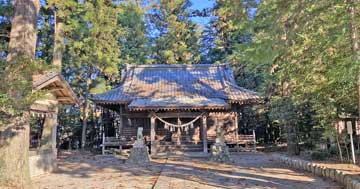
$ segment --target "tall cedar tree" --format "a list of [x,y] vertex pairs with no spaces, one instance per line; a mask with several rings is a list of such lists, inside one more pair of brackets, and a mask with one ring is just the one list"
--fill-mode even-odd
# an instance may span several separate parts
[[[359,71],[359,63],[351,57],[358,51],[354,51],[351,28],[359,25],[358,12],[352,20],[349,9],[353,8],[358,11],[360,5],[349,1],[301,1],[295,2],[271,0],[265,0],[260,3],[254,19],[251,23],[251,28],[254,33],[251,43],[239,44],[231,57],[238,62],[246,63],[247,72],[261,75],[263,82],[259,89],[270,99],[270,119],[285,126],[289,129],[288,137],[296,142],[304,142],[299,132],[310,124],[313,129],[302,135],[312,136],[319,126],[323,130],[317,138],[335,136],[333,122],[340,116],[346,114],[356,114],[356,106],[351,105],[356,101],[356,77]],[[304,114],[311,115],[305,118],[309,121],[304,121]],[[294,132],[298,136],[293,136]]]
[[[111,1],[105,0],[97,0],[93,1],[86,1],[82,3],[75,2],[72,6],[65,6],[64,12],[66,25],[64,27],[64,35],[67,42],[65,47],[69,56],[65,57],[63,64],[63,69],[66,76],[72,83],[75,89],[80,95],[82,102],[82,121],[83,125],[82,132],[81,147],[84,148],[86,144],[87,128],[89,109],[89,97],[91,93],[95,93],[102,92],[108,89],[108,82],[118,79],[118,71],[120,60],[120,51],[119,38],[123,35],[123,31],[118,22],[118,16],[120,12],[120,8]],[[62,14],[60,10],[59,14]]]
[[121,55],[120,59],[123,64],[146,64],[148,61],[148,57],[150,53],[149,42],[144,14],[146,7],[141,4],[141,1],[136,1],[130,0],[120,4],[120,9],[122,10],[119,16],[118,20],[120,25],[124,31],[124,35],[120,38],[121,50]]
[[199,31],[197,25],[191,21],[188,8],[192,5],[189,0],[160,0],[150,12],[150,20],[153,27],[150,35],[153,36],[154,40],[152,55],[155,63],[160,64],[191,64],[200,62],[199,43]]
[[35,65],[34,60],[37,35],[37,20],[40,4],[38,0],[14,0],[14,11],[11,28],[9,44],[5,70],[1,70],[0,105],[1,105],[0,134],[0,186],[10,187],[29,188],[30,186],[28,157],[29,147],[29,120],[28,109],[31,103],[32,89],[32,74],[35,70]]

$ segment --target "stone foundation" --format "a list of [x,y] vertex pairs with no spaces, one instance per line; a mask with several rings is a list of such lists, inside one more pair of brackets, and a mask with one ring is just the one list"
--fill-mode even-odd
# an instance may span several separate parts
[[303,160],[295,159],[284,155],[280,155],[276,154],[277,155],[273,155],[274,159],[275,159],[288,166],[297,169],[310,172],[317,176],[323,177],[339,183],[344,185],[347,189],[360,189],[360,176],[352,174],[350,174],[345,171],[338,170],[330,168],[325,167],[319,164]]
[[150,157],[148,152],[148,148],[145,146],[143,147],[133,147],[130,152],[130,155],[126,162],[128,164],[134,164],[139,165],[146,164],[150,163]]
[[225,145],[227,144],[216,143],[215,144],[211,146],[210,153],[210,160],[212,161],[225,163],[230,162],[230,157],[229,148]]
[[29,165],[30,177],[38,176],[44,174],[52,172],[57,167],[56,160],[56,159],[52,151],[48,150],[49,151],[30,151],[29,154]]

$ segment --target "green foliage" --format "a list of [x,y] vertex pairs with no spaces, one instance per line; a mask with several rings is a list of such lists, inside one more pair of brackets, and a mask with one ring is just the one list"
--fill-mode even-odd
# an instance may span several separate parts
[[231,55],[235,52],[234,51],[239,44],[246,44],[250,42],[251,38],[251,31],[249,26],[249,22],[251,18],[251,12],[256,8],[257,4],[255,0],[243,0],[239,1],[223,0],[216,0],[216,4],[212,10],[212,14],[213,16],[210,22],[210,25],[205,29],[204,36],[204,41],[203,45],[207,48],[211,47],[208,51],[206,56],[207,62],[212,63],[221,63],[228,62],[234,65],[237,61],[233,59]]
[[[226,59],[240,69],[246,82],[240,83],[244,86],[254,83],[251,88],[261,92],[269,101],[268,105],[270,114],[270,123],[279,123],[279,125],[295,127],[293,131],[297,132],[297,142],[320,141],[321,137],[328,137],[334,134],[333,127],[333,122],[339,115],[343,113],[356,115],[357,109],[354,105],[357,101],[356,79],[359,72],[359,60],[355,59],[356,53],[352,48],[349,7],[354,6],[359,11],[359,4],[354,4],[350,1],[301,1],[297,2],[281,0],[265,0],[253,6],[257,7],[256,13],[253,18],[242,16],[242,22],[237,22],[235,18],[231,18],[235,13],[231,14],[231,10],[248,10],[244,6],[248,1],[242,1],[237,5],[228,1],[221,1],[219,10],[224,9],[226,14],[230,14],[225,17],[230,19],[229,23],[236,26],[231,26],[224,27],[230,29],[236,27],[236,31],[244,35],[250,34],[250,40],[243,42],[229,40],[234,43],[228,46],[232,48]],[[313,136],[309,133],[318,133],[323,132],[319,135]],[[359,25],[359,15],[355,24]],[[217,44],[220,48],[225,45]],[[225,4],[232,4],[230,7]]]
[[59,124],[58,131],[59,140],[58,144],[61,148],[65,148],[72,147],[75,141],[81,141],[81,137],[80,139],[81,134],[82,124],[80,118],[81,117],[80,112],[78,108],[72,107],[61,106],[59,109],[59,114],[65,116],[59,116],[58,119]]
[[339,153],[339,151],[337,147],[335,146],[331,146],[328,150],[330,156],[337,156]]
[[154,37],[155,42],[152,54],[155,63],[160,64],[189,64],[200,62],[199,41],[200,34],[197,25],[190,20],[190,14],[188,9],[191,5],[190,0],[173,0],[175,1],[160,0],[156,7],[150,15],[149,13],[150,20],[154,27],[154,33],[159,33]]
[[319,151],[315,151],[311,153],[311,159],[314,160],[319,160],[321,161],[326,160],[330,157],[330,153],[326,150],[317,150]]
[[[40,11],[40,15],[36,61],[25,58],[21,58],[12,64],[5,64],[12,11],[13,6],[10,0],[0,2],[0,83],[0,108],[2,119],[9,115],[17,115],[40,95],[31,93],[31,76],[35,70],[47,70],[40,67],[51,62],[53,49],[54,15],[56,10],[57,17],[65,23],[65,32],[63,64],[62,73],[71,84],[76,93],[86,102],[90,93],[99,93],[114,87],[119,81],[119,70],[125,64],[137,64],[160,63],[172,64],[211,63],[230,63],[234,69],[238,84],[246,88],[260,92],[267,100],[266,105],[242,109],[243,113],[240,126],[246,131],[254,129],[263,130],[267,138],[263,141],[281,141],[290,134],[282,130],[296,132],[296,141],[312,147],[335,134],[332,123],[340,114],[355,115],[357,111],[356,77],[359,73],[360,62],[354,49],[351,37],[351,16],[349,10],[353,6],[357,11],[355,18],[355,26],[360,27],[360,5],[352,1],[332,0],[306,1],[265,0],[261,1],[253,0],[216,0],[213,8],[202,14],[211,14],[211,19],[201,36],[201,30],[191,19],[193,13],[190,9],[191,4],[190,0],[162,0],[152,3],[146,7],[144,1],[139,0],[135,1],[130,0],[116,2],[104,0],[82,1],[47,0]],[[79,114],[80,109],[71,109],[68,120],[62,120],[64,124],[75,124],[71,120]],[[69,113],[61,110],[60,117]],[[77,119],[76,124],[81,124]]]
[[7,118],[16,116],[20,116],[24,111],[28,110],[31,104],[37,99],[43,96],[46,91],[38,92],[33,93],[32,88],[32,75],[48,69],[44,64],[27,57],[23,56],[19,56],[12,62],[8,63],[2,68],[0,70],[0,125],[6,122]]
[[124,35],[119,39],[121,44],[121,62],[125,64],[145,64],[149,62],[148,57],[150,53],[149,40],[148,35],[146,37],[147,31],[144,14],[145,10],[138,2],[136,5],[134,1],[127,1],[120,4],[120,9],[122,10],[119,14],[118,22],[124,31]]
[[120,10],[110,2],[103,0],[97,1],[87,1],[82,4],[77,4],[76,6],[70,8],[73,10],[72,15],[67,18],[66,23],[66,28],[65,37],[67,41],[68,47],[72,60],[71,64],[76,64],[77,68],[83,64],[87,64],[92,67],[95,68],[105,75],[113,77],[118,74],[118,68],[120,49],[118,40],[122,31],[117,22],[117,16]]
[[36,58],[41,60],[46,64],[51,64],[53,56],[53,51],[54,51],[53,47],[54,43],[54,28],[53,23],[54,21],[52,12],[50,8],[46,7],[42,6],[44,7],[40,7],[39,18],[39,22],[42,24],[39,24],[38,29],[38,33],[37,37],[38,37],[37,41],[36,52]]
[[11,17],[13,13],[13,6],[11,2],[11,0],[7,0],[5,1],[1,1],[0,4],[0,66],[4,66],[2,65],[5,64],[5,60],[8,46],[10,32],[11,26]]

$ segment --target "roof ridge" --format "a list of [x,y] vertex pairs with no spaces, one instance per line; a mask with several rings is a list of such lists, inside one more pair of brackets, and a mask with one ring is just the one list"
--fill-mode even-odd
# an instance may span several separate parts
[[191,68],[202,67],[206,68],[213,67],[217,68],[218,67],[226,67],[230,64],[224,63],[222,64],[144,64],[140,65],[132,64],[126,64],[126,68]]

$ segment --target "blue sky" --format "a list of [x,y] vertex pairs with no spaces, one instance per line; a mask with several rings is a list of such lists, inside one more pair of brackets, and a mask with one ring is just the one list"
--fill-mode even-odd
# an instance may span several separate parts
[[[191,9],[197,10],[201,10],[205,8],[210,8],[214,5],[215,1],[216,0],[191,0],[192,4]],[[206,25],[209,21],[210,18],[196,17],[192,18],[193,21],[202,25]]]

